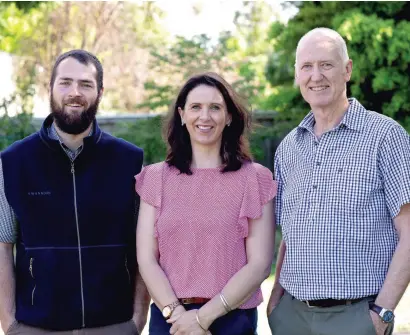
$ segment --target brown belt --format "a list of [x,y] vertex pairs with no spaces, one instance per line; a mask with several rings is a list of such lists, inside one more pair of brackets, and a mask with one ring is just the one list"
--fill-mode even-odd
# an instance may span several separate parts
[[180,303],[185,305],[190,304],[202,304],[206,303],[211,300],[208,298],[192,297],[194,298],[183,298],[179,299]]

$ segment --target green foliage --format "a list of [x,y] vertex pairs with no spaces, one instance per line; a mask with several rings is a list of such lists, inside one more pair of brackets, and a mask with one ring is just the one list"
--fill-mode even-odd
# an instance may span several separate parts
[[230,82],[234,88],[254,106],[258,106],[261,99],[265,94],[267,82],[264,71],[268,56],[266,51],[269,47],[268,33],[271,28],[270,22],[274,13],[270,5],[263,1],[256,1],[252,2],[244,2],[242,9],[236,13],[235,18],[236,31],[232,32],[224,32],[220,34],[218,41],[214,41],[205,35],[200,35],[190,38],[178,37],[168,45],[160,45],[151,51],[153,58],[151,65],[153,72],[152,76],[145,84],[145,101],[136,107],[150,110],[165,111],[173,99],[181,84],[190,76],[196,73],[207,71],[217,72]]
[[2,6],[0,8],[0,50],[14,54],[30,57],[34,51],[31,49],[39,39],[43,38],[43,33],[39,28],[44,20],[49,10],[56,6],[53,2],[29,2],[24,5],[17,1],[15,2],[1,2]]
[[167,110],[169,106],[175,98],[178,90],[183,81],[193,74],[210,71],[222,72],[219,70],[228,68],[225,55],[227,46],[229,43],[229,37],[223,35],[223,43],[214,45],[208,36],[204,35],[199,35],[189,39],[179,36],[176,41],[167,47],[161,45],[152,49],[151,53],[152,59],[151,64],[151,68],[153,75],[144,85],[146,96],[144,102],[135,106],[138,108],[161,111]]
[[0,119],[0,150],[3,150],[14,142],[23,138],[33,133],[36,130],[32,124],[32,115],[27,113],[21,113],[14,117],[11,117],[5,114]]
[[0,3],[0,10],[1,10],[11,5],[13,5],[20,10],[27,12],[34,8],[36,8],[44,1],[6,1],[8,2],[3,1],[1,2]]
[[[368,108],[387,115],[397,120],[410,131],[410,95],[409,91],[410,59],[410,45],[407,40],[410,33],[410,4],[406,2],[300,2],[298,14],[288,22],[287,26],[283,26],[277,23],[272,24],[269,37],[274,48],[270,55],[266,68],[266,76],[272,87],[273,94],[264,100],[261,105],[266,109],[272,109],[279,112],[279,118],[294,128],[309,108],[304,102],[297,89],[293,84],[294,80],[294,74],[293,65],[295,61],[295,52],[298,40],[308,31],[316,27],[327,27],[337,30],[347,41],[349,55],[353,62],[353,73],[348,88],[350,94],[358,99]],[[285,124],[284,129],[289,128]]]
[[[0,111],[3,116],[0,117],[0,150],[2,150],[14,142],[23,138],[29,135],[35,131],[35,128],[32,123],[32,116],[31,111],[33,107],[33,99],[35,94],[34,81],[36,71],[34,67],[27,66],[25,73],[20,73],[16,80],[16,91],[10,96],[2,99],[0,103]],[[9,114],[12,109],[17,112],[16,116],[9,116]],[[21,58],[20,61],[25,62]]]
[[263,124],[257,123],[253,125],[253,130],[249,137],[251,152],[253,157],[255,161],[273,170],[273,163],[274,153],[276,148],[280,141],[280,138],[278,138],[278,134],[273,126],[269,124]]
[[[17,113],[31,114],[34,106],[34,98],[36,93],[35,82],[36,75],[37,73],[35,64],[32,62],[23,58],[17,58],[15,63],[19,63],[18,67],[19,71],[17,73],[15,80],[16,88],[14,92],[11,96],[8,102],[10,104],[14,104],[16,108]],[[5,108],[5,112],[7,115],[7,103],[3,103],[3,108]]]
[[[142,118],[136,122],[128,123],[124,122],[117,127],[113,134],[130,142],[144,149],[144,163],[145,165],[163,161],[166,157],[167,148],[165,140],[162,136],[162,132],[165,120],[165,116],[154,116],[156,117]],[[274,151],[280,140],[274,127],[265,124],[257,123],[254,128],[250,136],[251,151],[255,160],[271,168],[272,168],[273,157]]]
[[[14,142],[23,138],[29,135],[35,131],[32,121],[32,116],[31,111],[33,107],[33,100],[35,93],[35,89],[34,85],[36,74],[36,69],[34,64],[30,59],[18,57],[14,59],[14,64],[19,70],[15,71],[14,75],[16,90],[9,96],[3,98],[0,102],[0,112],[2,116],[0,118],[0,150],[4,149]],[[15,52],[19,47],[19,45],[24,39],[29,37],[32,32],[28,27],[27,20],[35,20],[35,17],[29,18],[28,14],[31,10],[35,10],[40,6],[40,2],[13,2],[0,2],[0,49],[10,52]],[[9,116],[12,111],[17,116]]]
[[[233,32],[222,32],[216,42],[203,34],[188,39],[181,37],[171,39],[159,22],[162,12],[152,1],[139,4],[119,2],[0,2],[0,50],[12,53],[16,64],[15,78],[16,92],[0,103],[0,107],[6,114],[2,123],[2,136],[25,136],[29,129],[22,125],[14,135],[4,127],[20,121],[24,125],[26,114],[32,110],[34,94],[46,94],[51,67],[57,55],[68,49],[80,47],[94,52],[102,59],[105,70],[105,91],[102,108],[108,110],[167,111],[182,83],[192,74],[205,71],[214,71],[225,77],[241,95],[247,99],[254,110],[276,111],[274,121],[255,125],[250,137],[252,151],[256,160],[271,167],[272,153],[279,139],[297,125],[309,109],[294,82],[295,50],[299,39],[310,29],[321,26],[336,29],[346,39],[350,56],[353,60],[353,72],[347,93],[357,98],[367,107],[397,119],[410,132],[410,42],[410,2],[338,2],[334,1],[286,2],[284,6],[298,8],[298,13],[285,24],[277,20],[278,16],[266,1],[244,1],[242,7],[235,15]],[[161,117],[155,117],[125,125],[116,134],[144,148],[146,164],[165,159],[166,149],[161,137]],[[7,116],[12,106],[25,115],[18,121]]]
[[275,243],[275,250],[273,262],[271,268],[271,275],[275,276],[276,270],[277,259],[280,245],[282,238],[282,231],[280,226],[276,226]]
[[161,135],[162,131],[163,119],[162,115],[149,118],[130,123],[125,123],[114,132],[114,135],[124,139],[144,149],[144,165],[150,164],[164,160],[166,156],[166,146]]
[[62,53],[71,49],[85,49],[97,55],[104,65],[105,93],[101,106],[105,110],[135,111],[135,104],[141,101],[142,96],[141,92],[148,70],[148,48],[152,45],[163,45],[168,34],[159,23],[163,13],[154,2],[97,2],[49,1],[23,5],[18,2],[1,2],[0,11],[0,50],[32,61],[39,70],[36,77],[37,92],[40,98],[46,99],[48,95],[49,81],[53,65],[57,57]]

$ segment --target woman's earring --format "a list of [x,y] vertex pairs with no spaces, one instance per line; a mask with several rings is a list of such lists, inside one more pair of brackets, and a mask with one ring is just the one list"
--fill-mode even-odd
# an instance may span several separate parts
[[181,119],[181,125],[184,126],[184,124],[185,124],[183,119]]
[[231,124],[231,120],[229,123],[227,123],[228,128]]

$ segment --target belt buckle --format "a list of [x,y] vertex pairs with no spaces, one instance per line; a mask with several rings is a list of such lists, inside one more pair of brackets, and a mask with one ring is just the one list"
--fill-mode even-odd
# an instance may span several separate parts
[[193,299],[187,298],[184,298],[180,299],[181,303],[185,305],[185,304],[189,304],[192,302],[189,302]]
[[315,307],[316,306],[311,306],[309,302],[309,300],[306,300],[305,302],[308,307],[311,308]]

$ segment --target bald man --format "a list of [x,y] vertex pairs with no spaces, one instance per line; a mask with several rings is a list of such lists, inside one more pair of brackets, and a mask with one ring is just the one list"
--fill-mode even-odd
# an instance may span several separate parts
[[275,156],[275,178],[279,184],[276,207],[277,223],[282,226],[283,237],[278,258],[276,280],[268,306],[269,323],[273,334],[288,335],[370,335],[393,334],[394,310],[410,281],[410,139],[408,133],[396,122],[390,118],[366,109],[356,99],[347,97],[346,84],[351,78],[353,65],[344,40],[337,32],[326,28],[316,28],[304,35],[299,42],[296,51],[295,80],[305,101],[309,103],[311,110],[297,128],[290,132],[279,146]]

